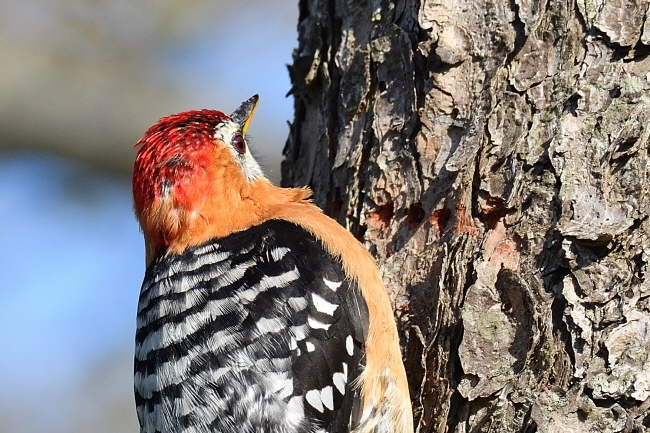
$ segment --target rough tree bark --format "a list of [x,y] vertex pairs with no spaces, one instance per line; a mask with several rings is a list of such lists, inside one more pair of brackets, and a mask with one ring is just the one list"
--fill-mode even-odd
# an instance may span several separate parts
[[300,0],[299,43],[291,70],[296,109],[282,169],[284,185],[311,185],[316,203],[350,230],[377,256],[400,323],[418,431],[423,432],[640,432],[650,427],[650,193],[649,156],[650,116],[650,13],[648,2],[629,0],[399,0]]

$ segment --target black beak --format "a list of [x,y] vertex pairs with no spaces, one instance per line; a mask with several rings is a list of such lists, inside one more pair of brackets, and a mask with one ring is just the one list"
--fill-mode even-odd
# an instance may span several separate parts
[[241,129],[242,133],[245,134],[248,128],[250,122],[257,107],[259,100],[259,96],[256,94],[244,102],[230,115],[231,119],[239,124]]

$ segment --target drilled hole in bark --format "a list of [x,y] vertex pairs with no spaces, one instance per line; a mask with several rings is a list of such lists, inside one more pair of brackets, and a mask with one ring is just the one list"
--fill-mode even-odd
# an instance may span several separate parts
[[406,221],[410,229],[414,229],[418,227],[423,220],[425,216],[425,212],[420,203],[415,203],[408,208]]
[[385,230],[389,225],[394,215],[394,204],[391,202],[377,207],[376,211],[372,212],[369,212],[369,217],[374,220],[378,222],[382,230]]
[[448,223],[451,216],[451,212],[448,208],[444,207],[435,211],[430,218],[431,223],[437,230],[439,235],[442,235],[446,228]]
[[505,203],[503,199],[496,197],[488,196],[485,200],[484,204],[481,205],[479,211],[482,216],[483,220],[486,225],[488,229],[492,229],[496,227],[497,223],[505,216]]

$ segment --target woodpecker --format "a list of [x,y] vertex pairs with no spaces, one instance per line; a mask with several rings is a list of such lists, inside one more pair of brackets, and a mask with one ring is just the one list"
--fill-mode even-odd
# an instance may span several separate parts
[[138,142],[133,178],[134,209],[145,238],[147,267],[138,302],[135,356],[135,391],[137,411],[142,433],[201,432],[254,433],[404,433],[413,431],[410,399],[392,309],[375,260],[353,236],[311,202],[309,188],[279,188],[266,178],[249,150],[245,134],[259,99],[255,94],[229,116],[216,110],[190,111],[162,118]]

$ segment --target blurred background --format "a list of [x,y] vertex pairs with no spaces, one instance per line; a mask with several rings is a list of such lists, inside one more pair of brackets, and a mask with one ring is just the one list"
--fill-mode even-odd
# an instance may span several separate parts
[[292,100],[285,97],[290,85],[286,68],[296,43],[297,2],[280,1],[150,0],[0,0],[0,433],[138,432],[133,399],[132,364],[136,305],[144,268],[143,243],[132,212],[130,181],[135,142],[159,117],[189,109],[212,108],[229,113],[254,93],[260,93],[261,102],[249,131],[252,149],[272,181],[279,182],[279,164],[292,113]]

